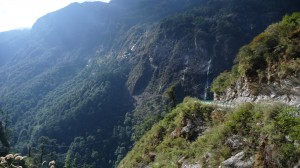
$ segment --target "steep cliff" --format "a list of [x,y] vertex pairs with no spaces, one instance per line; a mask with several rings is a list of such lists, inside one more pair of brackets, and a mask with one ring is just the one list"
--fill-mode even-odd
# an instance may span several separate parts
[[[224,70],[231,68],[233,60],[240,47],[248,42],[255,36],[271,23],[270,21],[280,16],[285,7],[289,10],[293,10],[288,3],[279,1],[274,2],[266,1],[262,4],[261,1],[232,1],[228,2],[222,1],[204,1],[201,5],[187,12],[166,18],[159,22],[151,25],[145,24],[132,27],[124,37],[125,39],[116,44],[122,47],[113,51],[118,51],[117,58],[124,62],[129,62],[132,68],[127,83],[130,92],[140,105],[144,97],[155,99],[171,86],[176,84],[177,90],[177,99],[182,100],[186,95],[195,96],[204,99],[211,99],[212,95],[209,92],[209,87],[214,77]],[[253,14],[253,8],[257,10]],[[137,110],[141,109],[138,106]]]
[[215,98],[224,101],[228,101],[233,103],[267,101],[276,101],[300,107],[300,60],[299,62],[300,54],[299,46],[300,38],[300,13],[296,13],[292,15],[284,17],[283,21],[270,26],[261,34],[254,38],[252,42],[241,49],[237,57],[237,63],[234,67],[231,72],[225,72],[216,79],[213,85],[212,90],[216,93]]

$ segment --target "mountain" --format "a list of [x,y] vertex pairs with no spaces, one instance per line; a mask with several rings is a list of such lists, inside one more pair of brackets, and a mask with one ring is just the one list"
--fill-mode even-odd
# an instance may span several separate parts
[[[221,103],[211,103],[188,97],[154,126],[137,141],[132,149],[120,163],[118,168],[137,167],[179,167],[183,168],[220,167],[224,168],[239,167],[245,168],[258,167],[300,167],[299,157],[300,121],[299,109],[295,105],[299,106],[299,99],[298,92],[288,92],[288,90],[297,90],[299,75],[299,49],[300,12],[284,17],[282,21],[271,25],[262,33],[255,37],[251,43],[242,47],[237,55],[236,63],[231,72],[225,72],[216,78],[211,89],[217,93],[217,98],[223,98],[234,93],[234,100]],[[280,91],[292,98],[292,106],[286,105],[287,101],[278,102],[277,96],[270,101],[271,97],[259,95],[274,89],[276,86]],[[247,87],[258,85],[259,90],[257,97],[263,97],[255,103],[248,97],[240,93],[241,85],[247,82]],[[278,87],[277,81],[288,81],[289,87]],[[244,102],[239,102],[240,98]],[[253,87],[248,89],[252,91]]]
[[239,48],[247,43],[270,24],[279,20],[284,14],[299,10],[299,2],[278,0],[273,1],[241,0],[154,0],[113,0],[109,3],[94,2],[74,3],[62,9],[39,18],[31,30],[13,31],[0,33],[0,104],[4,112],[9,112],[10,122],[6,124],[11,128],[11,145],[14,150],[24,153],[29,153],[33,159],[33,164],[39,166],[41,160],[57,160],[57,167],[112,167],[125,156],[133,143],[131,139],[138,140],[157,121],[186,96],[192,96],[209,99],[213,97],[209,90],[209,86],[213,78],[226,69],[230,69],[234,58]]

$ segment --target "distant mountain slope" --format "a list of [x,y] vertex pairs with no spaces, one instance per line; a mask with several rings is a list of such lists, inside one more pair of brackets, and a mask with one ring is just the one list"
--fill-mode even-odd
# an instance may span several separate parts
[[0,52],[0,67],[12,60],[17,50],[25,46],[24,41],[27,41],[29,36],[30,32],[29,30],[15,30],[13,31],[9,31],[0,33],[0,47],[1,45]]
[[[91,2],[79,4],[74,3],[61,10],[51,13],[39,19],[31,30],[0,33],[0,106],[11,115],[12,138],[11,142],[17,151],[26,153],[30,145],[37,161],[43,145],[45,149],[44,157],[49,160],[55,158],[59,167],[75,165],[97,167],[111,167],[124,156],[129,149],[132,142],[130,138],[133,133],[133,126],[141,123],[152,114],[167,113],[170,107],[169,100],[164,97],[164,93],[173,85],[175,89],[175,96],[178,102],[188,95],[196,96],[202,98],[211,98],[207,90],[214,76],[231,67],[234,56],[238,49],[273,22],[277,21],[285,14],[300,9],[299,2],[278,0],[273,1],[243,0],[205,0],[201,1],[195,0],[182,1],[178,0],[142,0],[113,0],[109,3]],[[140,132],[141,136],[147,128]],[[155,121],[150,121],[149,126]]]

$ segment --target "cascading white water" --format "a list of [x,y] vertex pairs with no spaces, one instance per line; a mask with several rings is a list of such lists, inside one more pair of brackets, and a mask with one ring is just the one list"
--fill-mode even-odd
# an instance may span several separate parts
[[189,62],[189,57],[187,54],[185,57],[185,61],[184,65],[186,66],[184,70],[183,69],[183,74],[181,78],[182,81],[185,81],[185,76],[189,68],[188,66]]
[[210,88],[209,83],[209,77],[211,65],[211,58],[208,62],[207,71],[206,84],[205,83],[204,94],[204,100],[207,100],[207,96],[209,91],[209,86]]

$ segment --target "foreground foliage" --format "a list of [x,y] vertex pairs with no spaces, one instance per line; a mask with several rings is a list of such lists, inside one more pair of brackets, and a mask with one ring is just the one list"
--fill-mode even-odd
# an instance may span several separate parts
[[[233,109],[223,109],[203,104],[199,100],[191,98],[187,98],[162,120],[153,126],[151,130],[146,134],[137,142],[132,150],[119,165],[119,167],[139,167],[149,165],[152,167],[176,167],[185,164],[191,164],[196,163],[206,167],[218,167],[225,160],[235,155],[240,152],[244,152],[245,156],[243,159],[252,161],[253,166],[265,165],[279,167],[292,167],[299,162],[300,147],[299,143],[300,137],[300,111],[295,108],[278,104],[255,104],[247,103]],[[193,129],[195,130],[205,126],[205,130],[197,132],[197,136],[193,138]],[[189,133],[183,131],[185,127],[186,129],[190,122],[195,127],[191,127]]]

